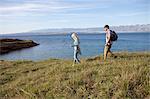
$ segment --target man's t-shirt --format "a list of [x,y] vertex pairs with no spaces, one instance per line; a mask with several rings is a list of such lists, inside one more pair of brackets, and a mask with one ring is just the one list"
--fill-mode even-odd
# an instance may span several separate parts
[[107,33],[106,31],[106,44],[108,42],[108,43],[112,44],[112,41],[110,39],[109,43],[108,40],[109,36],[111,35],[111,31],[109,29]]

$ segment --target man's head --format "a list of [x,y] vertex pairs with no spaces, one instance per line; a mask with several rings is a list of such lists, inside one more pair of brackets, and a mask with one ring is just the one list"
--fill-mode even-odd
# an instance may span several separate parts
[[109,29],[109,25],[105,25],[104,27],[104,31],[107,31]]

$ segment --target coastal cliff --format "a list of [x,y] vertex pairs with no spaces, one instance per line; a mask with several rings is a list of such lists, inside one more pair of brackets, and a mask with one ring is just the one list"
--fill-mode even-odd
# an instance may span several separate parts
[[0,54],[2,54],[7,53],[12,51],[21,49],[26,48],[27,48],[39,45],[40,44],[38,44],[31,40],[27,40],[13,39],[0,39]]

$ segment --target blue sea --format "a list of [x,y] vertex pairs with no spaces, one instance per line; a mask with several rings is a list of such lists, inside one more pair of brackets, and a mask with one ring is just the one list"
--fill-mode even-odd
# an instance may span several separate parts
[[[50,58],[70,59],[74,58],[73,57],[73,48],[71,47],[73,42],[69,34],[66,35],[40,35],[16,36],[11,36],[7,35],[3,36],[1,34],[0,38],[14,38],[19,39],[32,40],[40,44],[40,45],[33,47],[15,51],[11,52],[6,54],[0,55],[0,60],[44,60]],[[113,43],[112,50],[114,52],[124,51],[133,52],[146,51],[150,51],[150,33],[118,33],[119,38],[118,39],[117,41]],[[79,34],[80,42],[80,43],[82,54],[80,57],[89,57],[96,56],[102,54],[103,54],[103,50],[105,42],[105,34]]]

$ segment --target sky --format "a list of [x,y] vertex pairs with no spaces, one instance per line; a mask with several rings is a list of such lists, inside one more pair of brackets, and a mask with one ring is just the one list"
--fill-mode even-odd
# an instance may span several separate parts
[[43,29],[52,28],[79,28],[98,27],[102,27],[106,24],[108,24],[112,26],[127,25],[144,24],[149,24],[150,22],[150,0],[0,0],[0,34],[15,33],[27,32],[27,31]]

